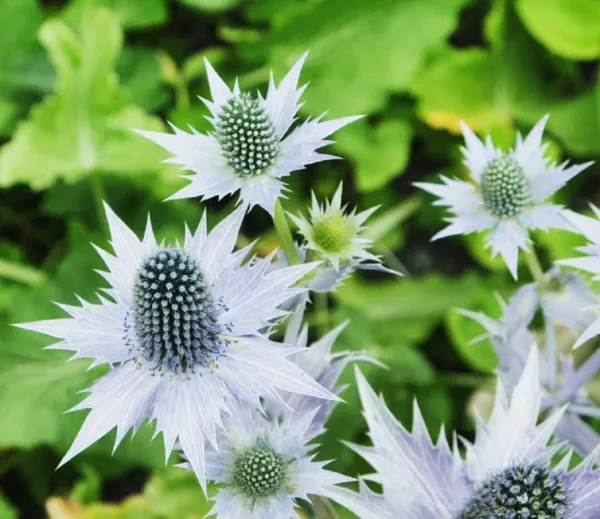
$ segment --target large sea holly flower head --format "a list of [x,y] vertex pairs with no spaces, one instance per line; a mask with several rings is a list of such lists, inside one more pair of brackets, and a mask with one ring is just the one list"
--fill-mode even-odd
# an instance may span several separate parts
[[373,241],[365,236],[365,221],[377,210],[377,206],[357,213],[356,209],[350,211],[342,201],[343,186],[341,182],[332,198],[320,204],[312,192],[312,202],[308,217],[289,215],[298,228],[304,239],[301,254],[302,258],[322,261],[321,265],[313,272],[309,285],[312,291],[327,292],[331,290],[345,277],[356,269],[381,271],[398,275],[399,273],[383,266],[380,257],[368,252]]
[[308,264],[268,272],[272,257],[248,259],[250,248],[233,252],[245,210],[237,209],[208,233],[205,214],[195,233],[186,228],[184,244],[171,247],[156,243],[150,221],[141,240],[106,206],[114,255],[98,249],[108,268],[103,274],[111,288],[106,290],[112,301],[102,296],[100,304],[82,302],[82,306],[60,306],[69,314],[68,318],[29,323],[20,326],[62,339],[51,348],[74,351],[73,358],[92,358],[94,364],[108,363],[112,369],[87,390],[91,394],[73,409],[91,410],[61,464],[65,463],[116,427],[118,444],[131,429],[136,430],[145,419],[156,420],[156,434],[162,432],[168,457],[177,440],[201,482],[205,486],[204,443],[216,445],[217,431],[222,425],[222,418],[237,401],[259,406],[261,397],[280,399],[279,391],[298,392],[317,397],[336,399],[334,395],[318,384],[288,358],[295,350],[270,341],[264,332],[286,314],[279,306],[305,290],[294,285],[315,266]]
[[[555,435],[562,440],[566,440],[581,453],[585,455],[593,451],[599,443],[600,437],[587,422],[587,418],[600,415],[600,411],[588,394],[585,385],[600,369],[600,353],[594,354],[575,369],[575,361],[570,354],[561,352],[558,341],[555,317],[557,313],[552,303],[550,313],[539,300],[539,294],[535,288],[535,284],[522,286],[506,305],[502,300],[503,314],[497,321],[480,312],[462,310],[461,313],[473,319],[485,329],[485,333],[475,339],[489,338],[499,360],[497,372],[511,394],[525,370],[528,354],[536,339],[536,334],[530,329],[534,317],[540,305],[544,314],[544,333],[540,336],[544,343],[544,351],[540,354],[539,363],[540,384],[542,389],[542,399],[540,409],[542,413],[559,410],[568,405],[555,430]],[[581,298],[579,293],[581,280],[573,281],[568,279],[567,283],[573,282],[575,294],[565,298],[574,306],[563,311],[563,322],[573,322],[578,330],[580,325],[568,315],[584,314],[587,307],[586,298]]]
[[466,124],[460,123],[467,146],[462,149],[465,159],[465,163],[470,172],[471,182],[442,177],[442,184],[416,183],[418,187],[439,197],[435,204],[448,207],[453,214],[448,220],[451,224],[435,235],[434,239],[489,230],[487,245],[491,247],[493,256],[500,254],[512,275],[517,278],[518,250],[529,251],[528,230],[572,229],[562,216],[562,207],[545,201],[575,176],[589,166],[591,162],[580,165],[556,164],[544,156],[548,145],[542,145],[542,135],[548,116],[544,116],[534,127],[525,139],[518,135],[514,149],[505,154],[495,147],[489,137],[483,144]]
[[487,423],[478,418],[476,422],[476,437],[473,443],[463,440],[467,454],[462,457],[455,441],[452,448],[447,443],[443,430],[437,443],[432,442],[417,405],[414,412],[412,432],[408,430],[396,420],[381,398],[376,395],[362,376],[358,380],[365,417],[368,423],[373,447],[354,447],[377,471],[375,479],[382,484],[383,494],[374,493],[364,485],[360,495],[345,489],[333,489],[328,495],[364,519],[497,519],[518,518],[587,519],[600,515],[600,471],[596,467],[600,450],[595,451],[570,471],[571,454],[565,454],[556,465],[553,460],[563,446],[549,442],[563,411],[557,411],[538,424],[541,397],[537,350],[532,348],[524,371],[510,400],[499,380],[493,410]]
[[194,172],[186,177],[191,183],[170,198],[174,199],[200,197],[207,199],[214,197],[220,198],[240,191],[240,201],[249,206],[259,205],[273,215],[275,202],[281,196],[286,184],[281,180],[294,171],[305,168],[309,164],[335,158],[331,155],[319,153],[318,149],[330,143],[326,137],[359,117],[348,117],[324,121],[320,117],[295,126],[297,113],[301,105],[299,101],[306,86],[298,87],[299,76],[307,54],[299,59],[277,87],[272,75],[266,97],[241,92],[237,82],[231,90],[205,60],[212,101],[204,100],[211,113],[210,121],[215,129],[207,134],[202,134],[192,128],[190,134],[172,125],[174,133],[170,134],[139,130],[140,134],[159,144],[173,155],[168,161]]
[[219,450],[209,449],[207,456],[207,477],[219,485],[220,489],[214,500],[215,504],[211,512],[221,519],[289,519],[298,517],[295,509],[298,499],[308,500],[309,495],[324,495],[337,484],[349,481],[347,477],[325,469],[328,462],[318,462],[314,460],[315,444],[308,445],[314,438],[310,431],[317,409],[307,412],[299,412],[280,421],[267,420],[261,413],[252,408],[238,409],[225,419],[225,432],[219,436],[218,444]]

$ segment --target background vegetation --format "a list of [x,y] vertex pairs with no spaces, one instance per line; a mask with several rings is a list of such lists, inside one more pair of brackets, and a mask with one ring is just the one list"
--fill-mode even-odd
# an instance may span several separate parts
[[[492,291],[509,296],[517,288],[500,261],[491,260],[479,236],[429,243],[430,236],[440,229],[442,213],[412,187],[412,182],[442,174],[466,176],[459,150],[458,123],[461,119],[509,147],[517,130],[527,131],[538,118],[549,111],[549,145],[556,159],[588,160],[600,158],[600,86],[597,60],[600,55],[600,3],[596,0],[81,0],[0,0],[0,423],[0,517],[71,519],[178,519],[203,517],[208,508],[192,475],[164,467],[162,443],[145,428],[111,455],[113,437],[106,438],[58,472],[54,468],[76,433],[85,413],[62,414],[81,398],[76,393],[89,385],[102,368],[88,371],[86,361],[65,362],[68,354],[41,350],[49,342],[8,324],[59,316],[61,311],[50,302],[76,303],[75,294],[93,300],[102,279],[92,270],[102,266],[90,243],[106,246],[107,235],[100,202],[104,198],[139,233],[149,210],[161,236],[180,237],[183,220],[195,226],[203,208],[195,199],[162,204],[162,200],[184,184],[175,170],[162,164],[163,150],[131,132],[130,128],[165,129],[165,120],[206,130],[206,110],[196,96],[208,97],[203,58],[207,56],[229,82],[238,76],[243,89],[264,88],[271,67],[278,79],[305,50],[311,51],[301,79],[308,83],[302,116],[368,114],[337,135],[333,151],[346,159],[293,174],[288,210],[304,209],[312,188],[320,196],[330,195],[343,179],[346,199],[362,208],[381,204],[372,232],[387,263],[410,272],[410,277],[395,282],[386,277],[354,277],[310,314],[314,337],[337,322],[351,320],[336,348],[369,349],[389,366],[389,370],[363,368],[398,417],[410,424],[411,398],[417,397],[431,431],[437,433],[442,422],[470,436],[469,406],[474,397],[485,402],[496,358],[489,344],[468,345],[480,330],[453,310],[460,306],[500,314]],[[339,440],[367,441],[355,390],[351,387],[330,422],[322,453],[337,469],[351,475],[369,470]],[[572,181],[559,200],[583,211],[588,200],[600,203],[599,165]],[[571,256],[577,237],[558,231],[537,237],[547,267],[553,259]],[[267,216],[255,208],[244,228],[246,239],[261,235],[260,252],[278,245]],[[232,207],[230,202],[206,204],[214,219]]]

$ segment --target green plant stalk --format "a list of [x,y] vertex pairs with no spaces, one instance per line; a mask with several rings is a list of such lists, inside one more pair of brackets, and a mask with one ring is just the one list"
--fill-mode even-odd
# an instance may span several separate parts
[[531,245],[530,249],[525,255],[526,263],[533,278],[536,283],[537,283],[539,288],[543,288],[546,283],[546,278],[538,257],[536,253],[533,245]]
[[392,229],[399,226],[412,216],[421,206],[421,198],[417,195],[413,195],[397,205],[389,209],[383,214],[375,219],[369,226],[363,235],[375,242],[382,238]]
[[0,277],[23,283],[32,286],[37,286],[43,283],[47,278],[46,274],[42,271],[36,269],[27,265],[19,264],[0,259]]
[[277,199],[275,203],[275,208],[273,220],[275,228],[279,238],[281,246],[284,252],[289,265],[296,265],[302,263],[299,257],[292,234],[287,217],[279,199]]
[[105,212],[103,204],[105,202],[106,198],[104,187],[101,179],[97,173],[92,172],[89,176],[89,181],[96,211],[96,216],[100,227],[104,232],[108,232],[108,227],[105,215]]

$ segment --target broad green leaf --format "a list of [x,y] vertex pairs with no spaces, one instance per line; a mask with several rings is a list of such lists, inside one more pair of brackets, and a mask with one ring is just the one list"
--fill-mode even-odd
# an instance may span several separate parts
[[0,82],[4,67],[13,59],[26,52],[35,44],[37,31],[43,20],[43,14],[36,0],[0,0],[0,20],[4,21],[0,35]]
[[598,81],[595,89],[574,99],[556,103],[551,109],[551,116],[548,122],[548,127],[567,150],[580,156],[600,154],[600,111],[600,81]]
[[1,493],[0,496],[0,519],[17,519],[18,516],[17,511],[6,499]]
[[494,59],[486,49],[468,49],[466,50],[448,50],[437,57],[433,63],[426,67],[414,84],[414,91],[420,101],[418,109],[421,117],[432,127],[448,129],[456,133],[460,132],[459,121],[463,120],[476,131],[498,123],[500,118],[494,107],[495,85],[494,81],[495,69]]
[[119,88],[114,68],[122,43],[122,33],[115,15],[106,9],[87,10],[77,34],[61,20],[51,20],[42,27],[40,37],[57,71],[58,79],[56,93],[47,97],[33,109],[28,120],[20,124],[12,140],[0,152],[0,184],[7,185],[23,182],[35,189],[50,187],[59,177],[71,182],[99,170],[132,174],[156,171],[160,169],[158,162],[165,156],[155,146],[135,134],[131,128],[162,129],[162,125],[157,119],[148,116],[130,101],[125,92]]
[[80,17],[85,15],[85,11],[91,7],[105,7],[117,14],[124,29],[140,29],[159,25],[167,21],[167,11],[166,0],[75,0],[69,4],[64,16],[69,20],[76,20]]
[[577,60],[590,60],[600,57],[600,3],[596,0],[516,0],[517,11],[528,29],[534,36],[552,52],[567,58]]
[[[193,473],[180,469],[171,469],[161,471],[155,474],[146,485],[143,493],[133,495],[119,503],[94,503],[86,506],[77,499],[65,499],[56,497],[49,500],[46,507],[49,513],[49,519],[201,519],[207,516],[212,504],[205,498],[198,482]],[[214,489],[209,487],[209,495],[214,495]]]
[[523,121],[531,125],[547,112],[548,106],[554,102],[556,85],[549,85],[545,78],[552,66],[547,55],[526,32],[507,3],[501,2],[490,14],[493,18],[490,50],[477,48],[461,49],[447,48],[428,62],[413,84],[413,91],[418,99],[418,110],[422,118],[431,126],[459,133],[459,123],[462,119],[475,131],[484,131],[491,134],[497,144],[504,146],[513,145],[515,121]]
[[401,278],[393,281],[377,282],[372,281],[368,283],[354,279],[349,280],[336,290],[334,297],[343,303],[354,308],[360,308],[368,318],[377,320],[384,319],[404,320],[419,319],[439,319],[450,309],[467,305],[472,301],[473,291],[481,287],[482,280],[478,276],[468,275],[458,279],[443,278],[437,275],[431,275],[421,278]]
[[412,135],[411,125],[406,121],[394,119],[395,120],[385,120],[372,128],[367,121],[358,121],[342,131],[336,138],[336,148],[353,160],[356,166],[356,179],[359,189],[366,192],[376,190],[384,186],[394,178],[402,173],[408,162]]
[[[484,334],[485,330],[481,326],[471,319],[456,312],[450,312],[446,318],[446,327],[454,347],[461,357],[473,368],[480,371],[492,374],[498,363],[497,356],[489,340],[485,339],[477,342],[471,342],[476,338]],[[481,311],[487,314],[497,317],[498,309],[498,305],[490,291],[484,295],[482,292],[476,303],[471,308],[475,311]]]
[[169,94],[161,79],[161,65],[158,53],[147,47],[125,47],[117,63],[117,70],[123,87],[127,89],[133,102],[145,110],[155,110],[166,104],[169,99]]
[[[372,113],[384,109],[390,92],[406,91],[430,49],[440,46],[456,26],[459,12],[465,0],[375,0],[368,2],[361,0],[328,0],[314,3],[289,3],[293,16],[278,13],[277,22],[258,45],[268,54],[270,62],[280,75],[306,51],[310,51],[302,78],[303,82],[311,81],[305,95],[306,107],[310,113],[319,114],[326,111],[335,116],[357,113]],[[276,4],[279,11],[287,11],[283,4]]]
[[178,0],[183,4],[199,10],[201,11],[213,13],[214,12],[220,12],[229,10],[241,3],[241,0]]

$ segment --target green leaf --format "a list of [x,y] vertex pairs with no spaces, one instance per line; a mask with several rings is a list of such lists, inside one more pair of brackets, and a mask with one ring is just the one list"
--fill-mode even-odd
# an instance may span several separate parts
[[178,0],[183,4],[199,10],[204,12],[217,13],[229,10],[233,8],[239,4],[242,0]]
[[367,283],[354,279],[349,280],[336,290],[334,297],[343,303],[354,308],[362,309],[365,315],[374,320],[389,319],[400,320],[439,319],[450,309],[467,305],[472,301],[473,291],[481,286],[482,280],[476,275],[467,275],[460,279],[443,278],[437,275],[431,275],[421,278],[407,278],[379,283],[373,282]]
[[[490,341],[486,339],[478,342],[472,343],[473,339],[482,335],[485,331],[482,327],[473,320],[456,312],[450,312],[446,318],[446,328],[456,350],[463,359],[474,369],[487,373],[493,373],[497,366],[498,360],[497,356]],[[497,309],[498,305],[491,294],[487,294],[487,297],[482,294],[477,302],[472,308],[476,311],[482,311],[489,315],[495,315],[498,311]]]
[[0,519],[17,519],[18,515],[17,511],[6,499],[1,493],[0,496]]
[[600,81],[598,81],[594,90],[579,97],[571,100],[556,103],[551,109],[551,116],[548,122],[548,127],[558,138],[566,149],[573,153],[581,155],[592,155],[600,153],[600,116]]
[[374,127],[370,127],[369,123],[363,120],[356,122],[343,130],[336,137],[336,148],[340,150],[354,161],[356,165],[356,179],[359,189],[364,192],[376,190],[384,186],[394,178],[402,173],[408,162],[412,135],[411,125],[407,121],[396,119],[392,120],[385,120]]
[[567,58],[577,60],[590,60],[600,57],[600,3],[596,0],[517,0],[516,5],[517,11],[528,29],[536,38],[552,52]]
[[77,21],[81,16],[85,16],[85,11],[90,8],[99,7],[105,7],[117,14],[124,29],[140,29],[160,25],[167,21],[167,10],[165,0],[75,0],[69,4],[64,16],[69,20]]
[[164,127],[157,119],[148,116],[139,108],[131,103],[127,95],[118,85],[114,67],[122,42],[122,33],[115,15],[104,9],[85,12],[78,35],[61,20],[51,20],[42,27],[40,37],[58,71],[57,93],[47,97],[31,111],[30,118],[19,126],[12,141],[0,151],[0,184],[7,185],[23,182],[35,189],[48,188],[60,177],[71,183],[97,170],[133,174],[160,170],[159,161],[165,156],[154,145],[133,133],[132,127],[160,130]]
[[532,124],[548,111],[548,106],[556,101],[558,87],[554,84],[549,84],[545,77],[556,72],[546,53],[527,33],[512,10],[509,2],[497,2],[490,15],[493,21],[489,24],[490,50],[476,48],[462,49],[448,48],[440,52],[427,63],[413,84],[413,91],[418,99],[418,110],[422,118],[431,126],[459,133],[459,123],[462,119],[475,131],[485,131],[491,134],[495,141],[504,146],[512,146],[514,142],[514,127],[517,120]]
[[125,47],[122,52],[117,65],[117,71],[121,79],[121,83],[128,91],[134,103],[146,110],[155,110],[165,105],[169,99],[169,94],[161,78],[161,65],[158,53],[149,48],[141,47]]
[[456,133],[460,132],[459,121],[463,120],[476,130],[482,127],[488,127],[499,122],[499,117],[494,106],[494,85],[495,65],[494,60],[488,51],[481,49],[469,49],[465,50],[448,50],[437,57],[423,72],[416,81],[413,88],[419,100],[418,109],[421,117],[432,127],[448,129]]
[[331,0],[323,2],[289,4],[290,16],[285,15],[285,4],[277,4],[277,22],[259,45],[269,56],[269,61],[281,75],[307,50],[311,50],[301,80],[311,83],[304,96],[308,113],[319,114],[326,111],[335,116],[357,113],[373,113],[385,108],[390,93],[407,90],[431,48],[441,45],[455,28],[459,12],[466,0],[405,0],[400,2],[396,0]]
[[0,81],[3,70],[7,63],[26,52],[35,44],[37,32],[43,20],[43,14],[36,0],[0,0],[0,20],[4,21],[0,35]]

